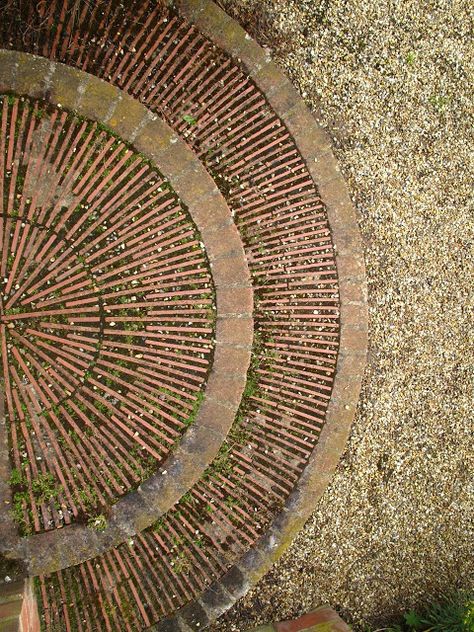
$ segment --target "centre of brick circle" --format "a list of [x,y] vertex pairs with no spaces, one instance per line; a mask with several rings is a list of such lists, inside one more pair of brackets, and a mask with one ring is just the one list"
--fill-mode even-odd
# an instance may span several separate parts
[[[57,233],[53,223],[49,226],[35,221],[35,215],[28,214],[18,215],[19,204],[10,215],[3,215],[2,220],[11,240],[11,250],[6,260],[6,271],[0,282],[2,289],[1,323],[5,324],[6,358],[11,370],[16,366],[23,385],[29,384],[39,392],[41,388],[35,377],[40,366],[45,374],[54,370],[59,365],[71,371],[70,382],[64,382],[64,394],[58,399],[38,396],[34,397],[41,410],[35,410],[35,414],[45,415],[77,393],[78,387],[86,383],[98,358],[102,344],[105,319],[103,301],[96,277],[86,264],[75,245],[66,235],[66,230],[61,227]],[[82,364],[73,361],[70,346],[77,327],[82,326],[74,319],[82,317],[80,307],[86,303],[93,308],[88,314],[88,335],[95,352],[91,359],[84,355]],[[75,289],[58,281],[56,275],[64,271],[64,263],[74,276],[90,282],[79,284],[80,297],[79,310],[76,305],[71,307],[67,294]],[[17,201],[21,204],[22,194],[18,193]],[[47,209],[46,217],[52,213],[52,209]],[[43,251],[43,259],[38,255]]]
[[24,535],[54,528],[79,520],[89,521],[157,470],[195,419],[212,362],[215,314],[213,285],[208,262],[197,228],[169,183],[152,163],[105,127],[35,99],[9,95],[0,98],[0,108],[9,133],[2,148],[5,169],[0,176],[7,203],[0,221],[2,242],[0,331],[14,494],[14,513]]

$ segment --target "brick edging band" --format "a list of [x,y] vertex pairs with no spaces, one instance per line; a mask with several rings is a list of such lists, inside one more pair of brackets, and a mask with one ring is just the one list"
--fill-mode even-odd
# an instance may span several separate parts
[[193,485],[214,459],[234,420],[246,382],[253,338],[253,294],[249,271],[240,237],[226,202],[209,174],[187,146],[169,126],[137,101],[117,88],[85,72],[26,53],[0,50],[0,92],[10,92],[42,99],[105,125],[153,162],[168,180],[186,206],[201,235],[210,263],[216,293],[217,315],[214,366],[208,378],[203,401],[193,425],[188,429],[175,452],[168,457],[158,471],[140,485],[137,491],[128,493],[114,504],[106,528],[101,533],[83,525],[75,525],[18,539],[12,544],[11,539],[2,547],[9,556],[15,555],[25,562],[31,575],[45,574],[81,563],[121,543],[150,525],[169,510]]
[[263,49],[229,16],[210,0],[176,0],[178,10],[216,45],[240,62],[290,132],[302,156],[326,206],[335,250],[340,294],[340,347],[333,390],[324,425],[317,444],[297,485],[271,527],[252,549],[220,579],[206,589],[200,599],[180,609],[174,616],[151,627],[156,632],[183,631],[202,629],[233,605],[264,575],[289,546],[292,540],[313,512],[332,478],[346,444],[355,413],[365,366],[368,341],[367,294],[363,247],[355,211],[347,188],[331,149],[331,142],[308,109],[294,87]]

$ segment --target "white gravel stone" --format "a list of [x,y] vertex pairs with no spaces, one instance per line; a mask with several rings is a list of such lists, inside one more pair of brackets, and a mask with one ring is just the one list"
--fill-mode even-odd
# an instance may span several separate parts
[[391,3],[373,0],[224,0],[220,3],[272,52],[333,140],[334,151],[347,180],[358,211],[365,248],[369,288],[370,346],[368,366],[357,416],[347,448],[334,479],[302,533],[267,577],[212,628],[213,632],[242,632],[259,623],[290,618],[328,602],[359,630],[391,620],[407,608],[421,605],[457,587],[474,588],[473,431],[474,354],[473,299],[474,259],[473,150],[473,4],[463,0],[401,0]]

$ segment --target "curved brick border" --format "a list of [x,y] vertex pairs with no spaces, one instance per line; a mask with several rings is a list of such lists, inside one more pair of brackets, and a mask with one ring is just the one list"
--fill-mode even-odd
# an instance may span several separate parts
[[240,237],[224,199],[211,178],[200,162],[169,126],[131,97],[107,83],[87,73],[30,54],[0,50],[0,90],[41,98],[103,124],[149,158],[169,180],[180,198],[186,205],[201,234],[210,261],[217,303],[216,343],[213,366],[206,387],[204,399],[194,423],[186,433],[174,454],[170,455],[158,472],[142,483],[136,492],[129,493],[114,504],[106,528],[102,533],[81,525],[75,525],[17,540],[13,553],[11,540],[7,545],[10,555],[15,554],[27,562],[31,575],[43,574],[74,565],[96,556],[149,526],[172,507],[198,480],[203,471],[214,459],[232,424],[245,386],[253,336],[253,296],[249,271]]
[[331,480],[347,441],[357,405],[366,359],[368,335],[367,293],[362,241],[358,227],[356,214],[345,183],[332,152],[330,139],[316,121],[293,86],[264,50],[231,18],[210,0],[176,0],[177,8],[206,36],[222,49],[240,62],[292,135],[326,206],[335,249],[340,293],[340,347],[333,390],[321,435],[297,486],[267,532],[251,550],[219,580],[204,591],[200,599],[180,609],[176,615],[149,628],[157,632],[188,632],[204,628],[229,608],[251,588],[271,567],[290,545],[292,540],[313,512],[320,498]]

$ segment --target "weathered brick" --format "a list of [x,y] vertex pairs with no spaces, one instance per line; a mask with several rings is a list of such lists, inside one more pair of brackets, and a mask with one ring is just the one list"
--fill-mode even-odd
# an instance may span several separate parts
[[0,48],[0,92],[14,92],[16,88],[16,76],[17,68],[21,54],[15,51],[1,50]]
[[105,122],[108,120],[121,97],[121,91],[110,84],[102,80],[94,79],[87,84],[81,99],[77,107],[78,112],[85,117],[93,120]]
[[215,188],[215,184],[207,172],[183,142],[173,147],[164,156],[160,156],[159,161],[160,168],[164,170],[169,170],[173,166],[174,172],[169,171],[170,176],[173,186],[181,198],[188,206],[192,206],[196,205],[196,201],[206,195]]
[[219,581],[216,581],[206,589],[199,600],[199,602],[211,620],[214,620],[229,608],[234,601],[230,594],[227,592]]
[[341,178],[339,165],[333,154],[331,149],[320,146],[316,148],[312,155],[307,157],[306,162],[308,169],[318,189],[318,192],[321,193],[321,187],[330,182],[336,178]]
[[199,602],[196,601],[187,605],[179,611],[179,616],[185,623],[189,625],[192,630],[203,629],[208,626],[210,622],[206,612]]
[[211,262],[211,269],[216,288],[224,286],[238,285],[248,283],[250,280],[250,273],[246,263],[241,257],[228,257]]
[[217,294],[217,311],[220,317],[228,314],[237,315],[251,315],[253,310],[253,290],[250,288],[221,288]]
[[28,55],[20,55],[18,61],[15,91],[20,94],[27,94],[33,97],[44,98],[46,94],[48,79],[52,69],[50,61],[44,58]]
[[340,321],[344,327],[350,326],[353,329],[358,328],[363,331],[367,331],[367,305],[361,305],[353,304],[351,305],[341,305]]
[[156,163],[159,168],[159,158],[163,153],[167,152],[174,143],[177,142],[177,136],[168,126],[157,117],[156,119],[147,121],[137,134],[134,140],[134,147],[145,155],[150,159],[157,162]]
[[276,624],[276,632],[350,632],[350,628],[338,615],[333,609],[327,606],[324,606],[312,612],[304,615],[297,619]]
[[[232,424],[234,417],[236,411],[232,412],[227,405],[214,398],[206,397],[201,407],[199,416],[200,438],[203,443],[202,449],[208,463],[214,458],[209,449],[210,444],[209,439],[206,442],[206,434],[210,431],[218,436],[221,441],[224,440]],[[187,437],[182,441],[187,443],[188,439]],[[218,392],[214,394],[218,397]],[[207,391],[212,390],[208,387]]]
[[329,149],[329,141],[325,133],[316,122],[313,116],[303,102],[301,101],[290,110],[284,113],[283,119],[285,124],[295,140],[299,150],[304,158],[314,155],[317,150]]
[[206,239],[219,241],[220,238],[218,233],[224,228],[233,223],[229,210],[222,195],[216,189],[201,197],[195,199],[193,206],[193,218],[196,223],[203,234],[206,233]]
[[[232,405],[234,411],[240,402],[242,393],[246,382],[238,375],[236,376],[220,373],[213,371],[209,377],[208,385],[212,387],[213,393],[212,397],[216,399],[220,403],[226,406]],[[232,371],[232,366],[228,368]]]
[[148,111],[141,103],[126,95],[122,95],[121,100],[117,102],[116,106],[111,116],[106,121],[108,127],[120,136],[132,143],[142,125],[147,119],[148,115]]
[[[214,353],[213,366],[213,370],[217,372],[224,372],[225,375],[240,375],[245,376],[247,372],[250,361],[251,354],[249,349],[243,347],[241,348],[232,345],[220,344],[216,346]],[[251,336],[248,337],[251,343]]]
[[217,317],[216,334],[216,338],[219,344],[220,343],[243,344],[243,340],[251,340],[253,329],[253,323],[252,319],[246,318],[222,318]]
[[245,256],[239,233],[234,223],[222,226],[219,231],[209,231],[204,228],[201,232],[206,244],[206,249],[210,260],[222,257],[234,257],[239,256],[243,259]]

